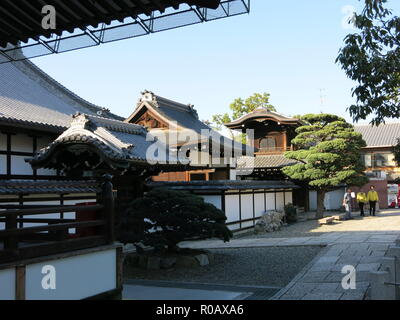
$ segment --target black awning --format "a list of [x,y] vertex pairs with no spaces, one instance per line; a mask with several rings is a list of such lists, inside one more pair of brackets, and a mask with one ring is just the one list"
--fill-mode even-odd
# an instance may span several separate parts
[[[96,45],[101,43],[134,37],[179,27],[250,12],[249,11],[250,0],[105,0],[1,0],[0,5],[0,63],[12,60],[19,60],[49,54],[63,52]],[[42,19],[50,13],[46,10],[42,14],[42,10],[45,5],[54,7],[55,13],[55,29],[45,29],[42,25]],[[19,49],[23,49],[23,58]]]
[[[167,8],[172,7],[177,10],[179,5],[183,3],[208,8],[215,9],[220,5],[220,0],[168,0],[151,0],[147,1],[139,0],[88,0],[84,1],[74,0],[48,0],[44,1],[36,0],[22,0],[10,1],[4,0],[0,2],[1,21],[0,28],[0,46],[4,47],[9,43],[17,46],[18,41],[27,42],[30,38],[35,39],[40,36],[49,37],[53,33],[59,36],[65,31],[72,32],[76,28],[85,28],[90,25],[95,28],[101,23],[109,24],[112,20],[118,20],[122,21],[124,18],[131,17],[135,18],[141,14],[151,15],[152,12],[157,11],[164,12]],[[52,5],[56,10],[57,20],[56,29],[43,29],[42,24],[42,20],[44,16],[42,9],[45,5]]]

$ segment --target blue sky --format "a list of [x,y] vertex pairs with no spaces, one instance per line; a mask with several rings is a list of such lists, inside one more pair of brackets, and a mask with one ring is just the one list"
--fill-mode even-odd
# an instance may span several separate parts
[[[257,91],[271,93],[271,102],[279,112],[289,115],[321,112],[336,113],[351,121],[346,109],[353,101],[350,91],[353,84],[334,61],[346,35],[353,30],[343,28],[344,7],[349,5],[359,9],[362,4],[357,0],[251,0],[251,11],[249,15],[243,15],[158,33],[143,37],[119,41],[81,50],[32,59],[41,68],[75,93],[96,104],[107,107],[113,112],[127,117],[134,109],[141,91],[148,89],[159,95],[184,103],[194,103],[201,119],[210,119],[213,114],[227,112],[232,101],[239,97],[245,98]],[[389,5],[396,13],[400,13],[400,1],[391,0]]]

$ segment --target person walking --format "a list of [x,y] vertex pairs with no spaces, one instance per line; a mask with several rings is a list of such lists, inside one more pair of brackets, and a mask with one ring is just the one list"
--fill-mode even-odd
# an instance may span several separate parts
[[360,216],[364,217],[365,216],[364,211],[364,207],[366,202],[367,204],[367,195],[363,192],[358,192],[357,195],[357,199],[356,197],[359,206],[360,212]]
[[346,213],[344,219],[346,220],[353,219],[352,215],[351,214],[351,204],[352,198],[351,193],[351,189],[347,189],[346,193],[344,195],[343,201],[343,205],[345,208]]
[[371,217],[371,215],[375,216],[376,210],[376,204],[379,199],[378,193],[375,190],[375,186],[371,185],[370,188],[370,190],[367,195],[367,200],[369,203],[370,207],[369,211]]

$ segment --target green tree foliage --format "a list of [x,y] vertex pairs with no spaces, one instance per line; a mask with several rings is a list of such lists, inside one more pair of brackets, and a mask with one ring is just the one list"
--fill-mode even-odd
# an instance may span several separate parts
[[400,88],[400,17],[394,16],[392,12],[384,6],[388,0],[365,0],[365,6],[361,14],[356,14],[353,20],[354,26],[358,29],[357,33],[348,35],[345,39],[345,45],[340,51],[336,61],[340,63],[349,78],[357,82],[357,86],[351,92],[356,98],[357,103],[349,107],[349,111],[354,120],[366,119],[368,115],[373,115],[372,125],[382,123],[386,117],[395,118],[400,118],[400,102],[399,98]]
[[317,218],[321,218],[324,210],[324,200],[326,192],[344,183],[350,185],[364,185],[368,180],[364,173],[365,168],[362,162],[360,149],[366,146],[365,142],[362,138],[361,134],[354,131],[354,127],[339,116],[328,114],[308,114],[300,118],[307,123],[307,124],[296,129],[297,136],[292,141],[296,151],[290,151],[285,153],[285,157],[299,161],[299,163],[282,169],[283,172],[292,179],[302,181],[308,182],[309,185],[317,190]]
[[192,240],[216,237],[228,242],[232,236],[231,231],[225,225],[226,217],[224,213],[213,205],[205,202],[202,197],[187,192],[164,189],[154,189],[146,194],[143,198],[135,199],[123,214],[119,226],[119,240],[123,243],[143,244],[158,249],[168,248],[171,251],[178,250],[178,243],[185,240]]
[[[258,108],[264,108],[270,111],[276,111],[275,107],[269,103],[270,94],[266,93],[261,94],[259,93],[254,93],[253,95],[244,100],[240,98],[235,99],[230,105],[231,115],[229,113],[217,114],[213,115],[211,121],[212,127],[216,130],[221,131],[225,123],[231,122],[253,111]],[[231,135],[232,139],[245,143],[245,136],[239,133],[236,137],[232,130],[229,131]]]
[[394,151],[393,149],[394,155],[394,159],[397,164],[397,166],[400,166],[400,138],[397,139],[397,143],[394,147]]

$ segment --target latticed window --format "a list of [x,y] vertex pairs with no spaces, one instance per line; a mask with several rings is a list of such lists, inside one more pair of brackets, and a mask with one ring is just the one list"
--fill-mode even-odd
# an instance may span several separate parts
[[261,139],[260,144],[260,149],[269,150],[275,150],[276,148],[276,142],[275,138],[271,137],[268,137]]

